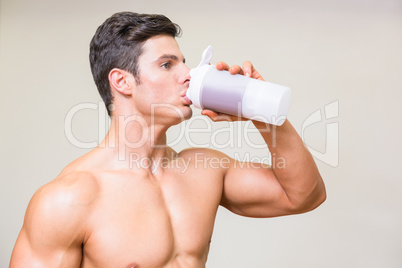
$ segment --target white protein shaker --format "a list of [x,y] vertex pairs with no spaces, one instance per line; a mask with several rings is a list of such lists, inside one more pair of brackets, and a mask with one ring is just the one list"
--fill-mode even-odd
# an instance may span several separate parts
[[290,88],[280,85],[247,77],[242,75],[232,75],[227,71],[221,71],[217,70],[215,65],[209,64],[213,54],[213,47],[209,46],[203,51],[201,63],[195,68],[191,69],[190,73],[191,79],[186,95],[192,102],[195,107],[202,109],[208,109],[219,112],[237,116],[242,116],[246,118],[280,126],[285,122],[290,103],[291,93]]

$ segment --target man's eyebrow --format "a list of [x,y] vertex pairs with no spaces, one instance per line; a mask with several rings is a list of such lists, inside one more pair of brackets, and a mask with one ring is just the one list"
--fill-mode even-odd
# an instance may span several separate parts
[[[157,59],[158,60],[171,59],[177,61],[179,61],[179,59],[176,55],[170,54],[164,54]],[[185,63],[185,58],[183,58],[183,63]]]

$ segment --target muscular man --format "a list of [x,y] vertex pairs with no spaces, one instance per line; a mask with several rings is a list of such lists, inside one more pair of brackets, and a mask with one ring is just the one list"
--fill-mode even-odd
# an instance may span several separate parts
[[[90,52],[91,67],[96,84],[111,116],[111,127],[106,137],[97,148],[69,164],[58,177],[39,189],[33,196],[27,209],[23,226],[16,243],[11,259],[10,267],[81,267],[86,268],[137,267],[205,267],[218,206],[222,205],[236,214],[251,217],[272,217],[307,212],[319,206],[325,199],[325,187],[313,159],[289,121],[272,131],[266,123],[252,122],[260,131],[272,155],[286,160],[285,167],[267,166],[255,163],[241,163],[220,152],[210,149],[191,148],[178,153],[166,145],[166,132],[171,126],[191,117],[190,101],[184,96],[190,82],[189,69],[175,39],[180,28],[164,16],[139,14],[125,12],[113,15],[99,27],[91,43]],[[238,66],[229,67],[222,62],[216,65],[219,70],[228,70],[233,74],[239,73],[258,79],[263,79],[250,63],[246,62],[242,68]],[[216,122],[228,118],[209,110],[201,112]]]

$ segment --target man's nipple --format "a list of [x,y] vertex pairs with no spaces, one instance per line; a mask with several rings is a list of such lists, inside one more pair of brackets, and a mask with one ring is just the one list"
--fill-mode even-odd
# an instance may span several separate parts
[[135,263],[132,263],[128,265],[127,268],[140,268],[140,266],[139,265]]

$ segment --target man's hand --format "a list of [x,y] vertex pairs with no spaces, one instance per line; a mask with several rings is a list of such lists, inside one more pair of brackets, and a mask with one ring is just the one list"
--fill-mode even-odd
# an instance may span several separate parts
[[[234,65],[231,67],[224,62],[217,62],[216,68],[221,71],[225,70],[230,72],[230,74],[234,75],[238,74],[263,81],[265,80],[262,77],[254,67],[251,62],[247,61],[243,63],[243,69],[238,65]],[[204,109],[200,114],[208,116],[212,120],[216,122],[223,121],[230,121],[228,122],[237,121],[249,120],[247,118],[230,115],[223,113],[219,113],[208,109]]]
[[238,65],[234,65],[230,67],[224,62],[218,62],[216,66],[217,70],[224,70],[229,71],[232,75],[239,74],[256,79],[264,81],[262,77],[254,67],[251,62],[247,61],[243,63],[243,68],[242,68]]

